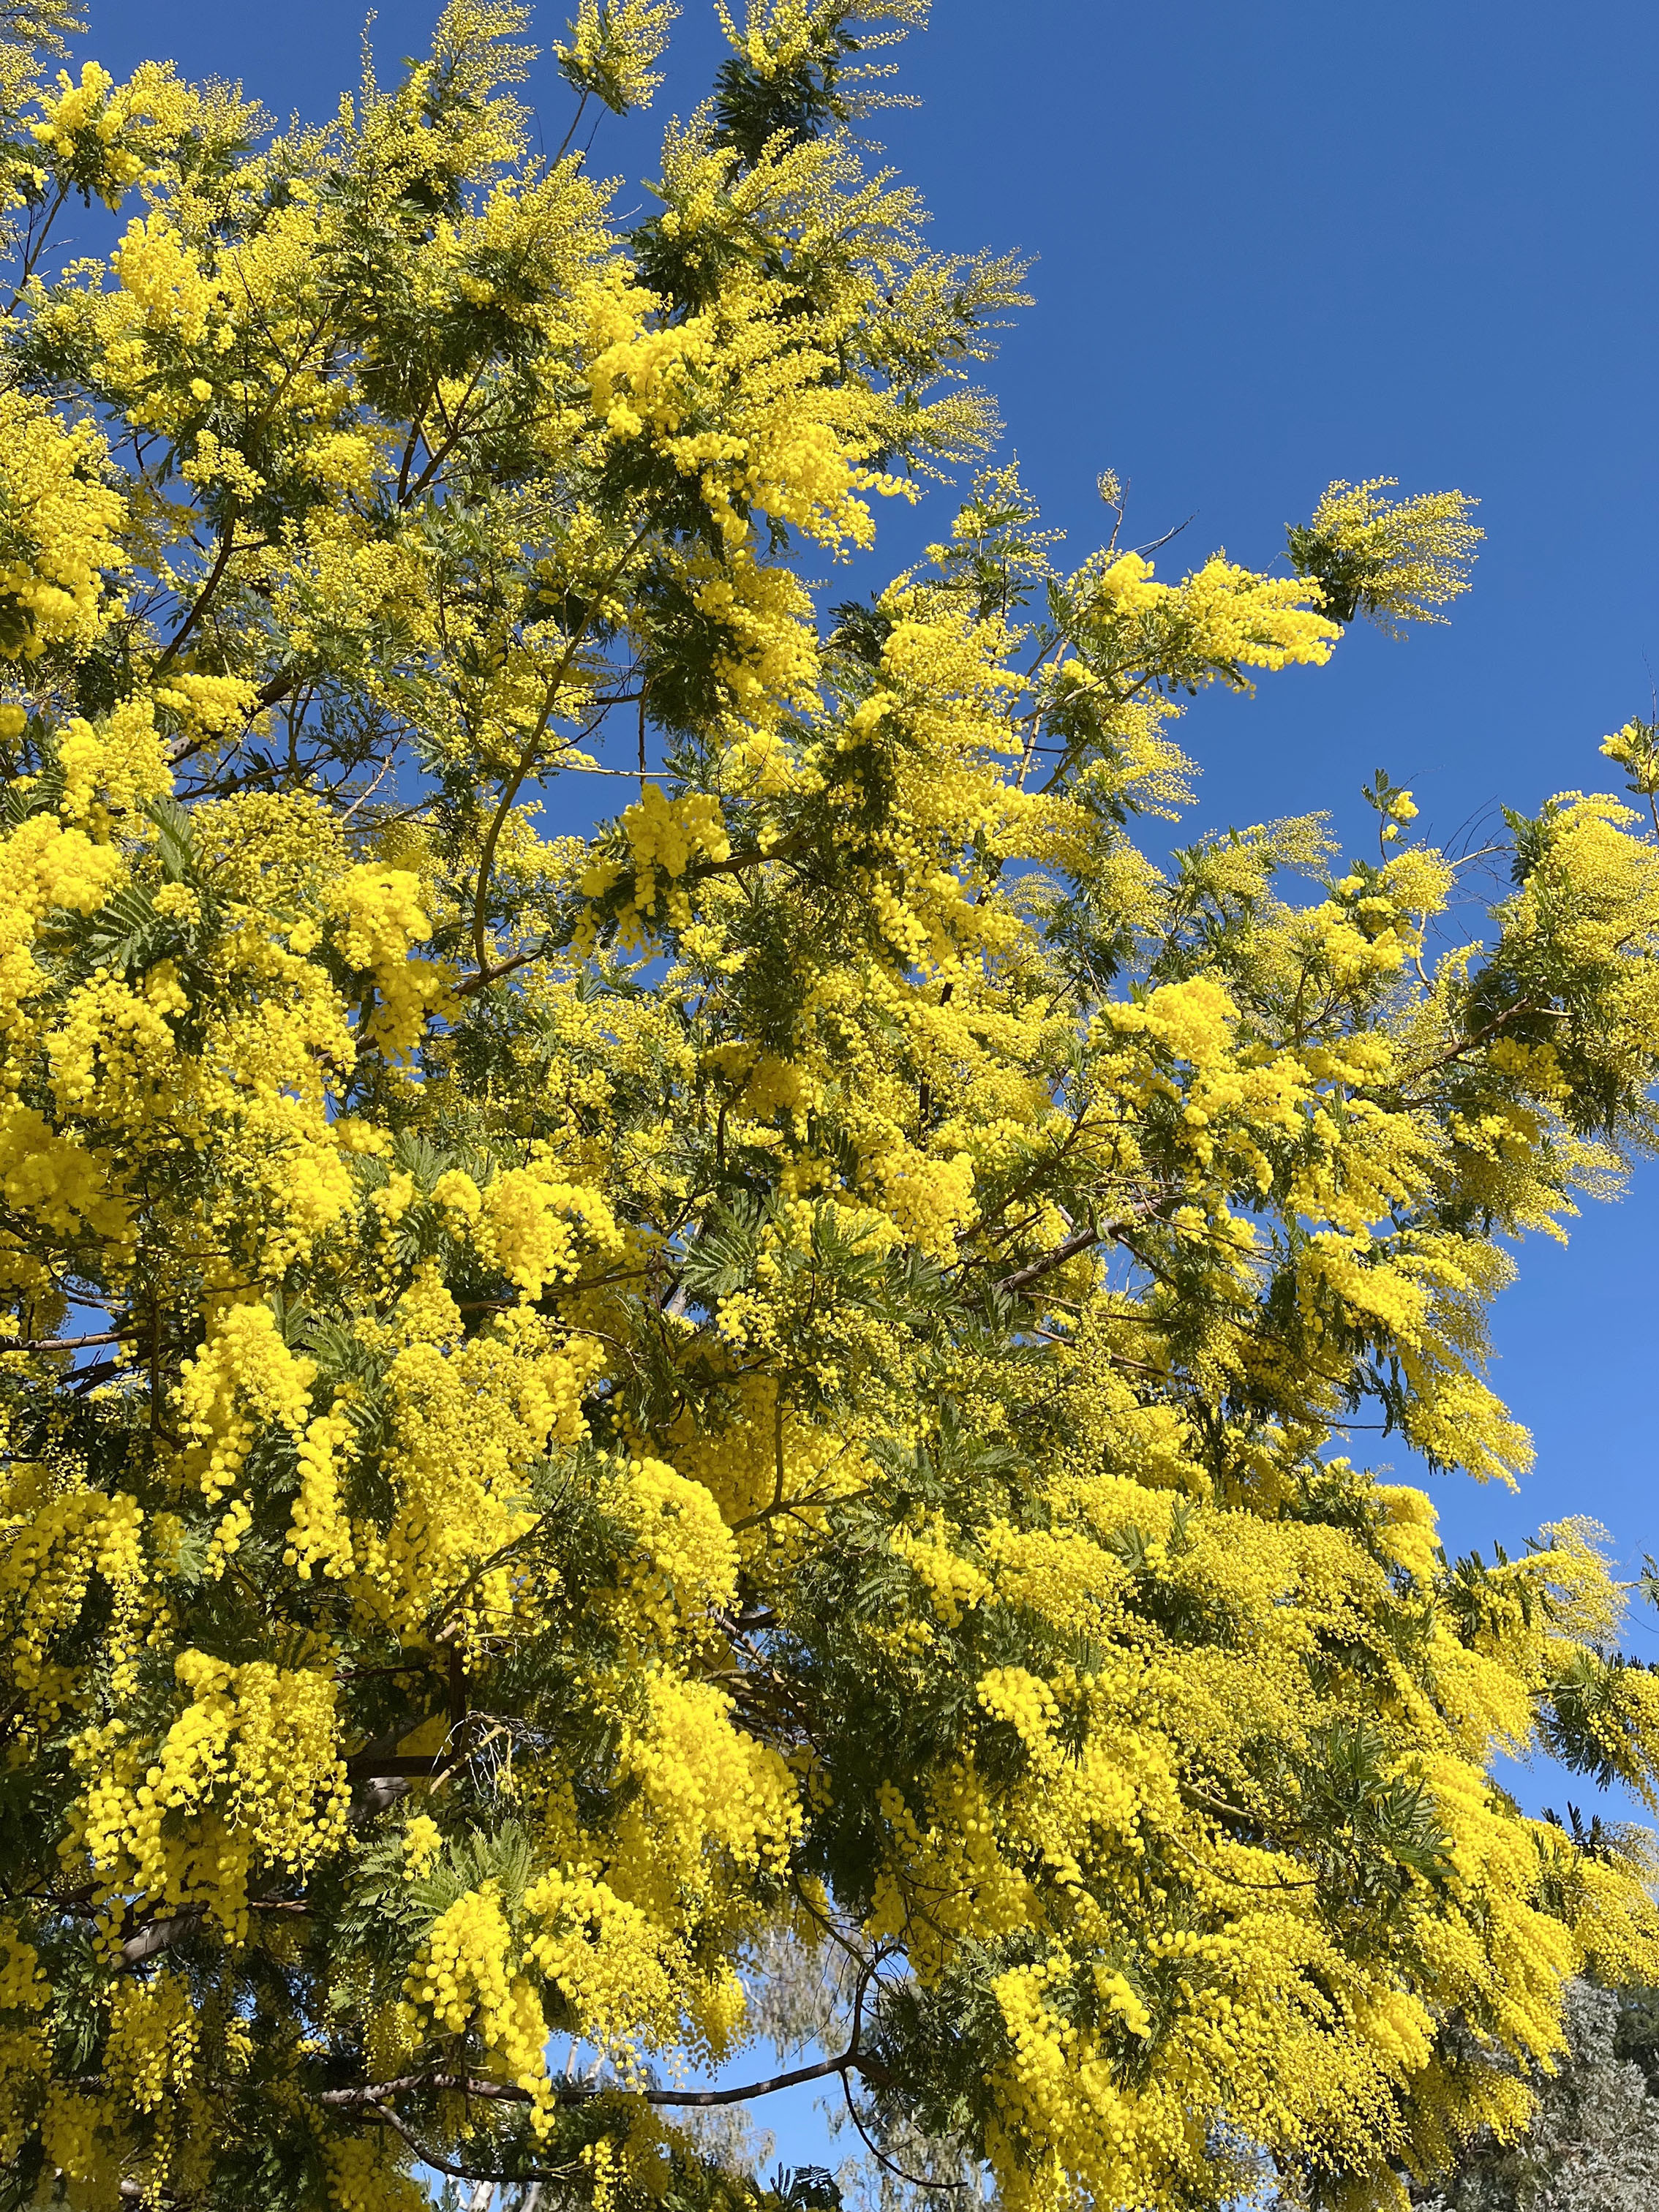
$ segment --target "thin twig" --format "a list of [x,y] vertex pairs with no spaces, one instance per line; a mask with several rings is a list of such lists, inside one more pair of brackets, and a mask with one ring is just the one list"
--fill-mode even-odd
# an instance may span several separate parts
[[368,2108],[378,2120],[392,2127],[422,2163],[453,2178],[510,2185],[527,2180],[569,2179],[578,2169],[573,2166],[560,2169],[529,2167],[511,2174],[492,2170],[470,2168],[458,2165],[422,2146],[389,2106],[376,2106]]
[[150,672],[152,678],[169,667],[182,645],[208,607],[217,588],[233,552],[237,517],[234,507],[227,515],[217,554],[198,595]]
[[118,1344],[141,1334],[137,1328],[59,1338],[14,1340],[0,1337],[0,1351],[47,1352],[66,1351]]

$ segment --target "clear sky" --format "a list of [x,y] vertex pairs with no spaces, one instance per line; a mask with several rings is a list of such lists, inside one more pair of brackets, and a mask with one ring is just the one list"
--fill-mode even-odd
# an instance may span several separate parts
[[[1638,0],[1395,0],[1384,10],[1282,0],[1172,0],[1148,8],[1072,0],[936,0],[934,28],[904,52],[904,83],[922,106],[881,121],[894,156],[931,200],[940,246],[1019,247],[1035,255],[1035,303],[1009,333],[992,379],[1027,478],[1081,558],[1103,525],[1093,483],[1109,464],[1130,484],[1133,539],[1194,518],[1161,563],[1200,560],[1216,547],[1265,565],[1330,477],[1396,474],[1409,490],[1457,486],[1479,497],[1489,544],[1452,625],[1396,643],[1356,631],[1329,669],[1268,678],[1255,700],[1206,699],[1184,727],[1205,773],[1196,820],[1207,827],[1328,806],[1346,835],[1367,835],[1357,787],[1379,763],[1416,791],[1425,830],[1447,836],[1497,799],[1530,811],[1555,789],[1611,787],[1599,738],[1649,703],[1659,671],[1659,471],[1654,393],[1659,11]],[[1498,1312],[1496,1384],[1535,1433],[1539,1465],[1516,1499],[1456,1480],[1431,1481],[1453,1548],[1520,1540],[1552,1515],[1587,1511],[1607,1523],[1627,1561],[1659,1545],[1652,1395],[1659,1162],[1617,1209],[1596,1209],[1565,1252],[1535,1241]],[[89,50],[122,73],[145,53],[176,59],[184,73],[239,77],[271,108],[320,116],[356,75],[361,15],[341,0],[92,0]],[[710,0],[686,0],[680,57],[659,112],[693,105],[719,52]],[[381,0],[372,35],[385,76],[425,41],[436,0]],[[656,125],[604,126],[591,159],[634,184],[651,174]],[[945,524],[945,495],[892,525],[892,566]],[[534,88],[551,145],[563,135],[570,96],[545,69]],[[1659,1658],[1659,1620],[1632,1620],[1630,1649]],[[1396,1441],[1355,1436],[1380,1461],[1410,1466]],[[1556,1779],[1520,1778],[1528,1801],[1562,1796]],[[550,41],[563,14],[546,6],[538,23]]]

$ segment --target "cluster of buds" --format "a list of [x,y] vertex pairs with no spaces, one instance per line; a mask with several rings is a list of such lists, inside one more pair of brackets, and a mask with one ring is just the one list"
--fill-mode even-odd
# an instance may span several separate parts
[[1600,747],[1601,753],[1624,766],[1629,773],[1628,791],[1651,801],[1659,791],[1659,718],[1648,723],[1633,717],[1614,733],[1604,738]]
[[1361,796],[1380,817],[1380,840],[1385,846],[1398,841],[1404,827],[1417,817],[1418,810],[1410,790],[1395,786],[1384,769],[1377,769],[1371,786],[1361,786]]

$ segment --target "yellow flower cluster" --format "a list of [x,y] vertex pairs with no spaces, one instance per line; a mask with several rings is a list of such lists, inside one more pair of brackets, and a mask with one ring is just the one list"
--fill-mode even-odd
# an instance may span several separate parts
[[112,817],[133,814],[150,799],[169,793],[173,778],[148,701],[133,700],[113,711],[99,729],[79,716],[67,721],[59,742],[58,760],[64,783],[58,811],[68,821],[85,824],[100,836],[112,826]]
[[1120,555],[1093,580],[1093,589],[1103,610],[1117,623],[1166,632],[1175,648],[1200,665],[1236,670],[1249,667],[1277,670],[1293,664],[1323,664],[1340,633],[1340,628],[1309,605],[1309,588],[1297,580],[1266,579],[1216,556],[1176,586],[1153,581],[1152,565],[1145,556],[1133,552]]
[[368,1034],[388,1057],[405,1056],[413,1049],[431,1012],[442,1003],[448,981],[441,963],[410,958],[411,948],[428,936],[431,923],[422,908],[419,880],[407,872],[362,866],[347,872],[334,887],[334,904],[344,924],[340,947],[349,965],[368,974],[375,994],[368,1018]]
[[130,1688],[136,1655],[136,1636],[145,1613],[146,1564],[142,1546],[143,1513],[134,1498],[122,1493],[108,1496],[64,1480],[43,1466],[26,1463],[14,1468],[3,1484],[3,1528],[6,1543],[0,1598],[9,1645],[11,1677],[21,1700],[44,1719],[54,1711],[65,1685],[49,1656],[58,1638],[77,1624],[95,1577],[106,1588],[112,1615],[110,1656],[115,1688]]
[[123,1904],[209,1913],[233,1942],[247,1940],[249,1880],[255,1871],[303,1873],[337,1849],[345,1832],[344,1762],[337,1754],[335,1686],[328,1674],[314,1668],[286,1671],[262,1660],[233,1668],[198,1651],[185,1651],[173,1670],[188,1698],[165,1730],[149,1742],[118,1718],[82,1737],[76,1753],[88,1783],[64,1854],[94,1871],[100,1905],[116,1921]]
[[107,477],[108,463],[103,443],[90,423],[64,425],[40,402],[14,388],[0,394],[0,655],[28,663],[54,647],[88,647],[100,630],[105,574],[126,565],[122,540],[127,503]]
[[198,2028],[191,1992],[185,1978],[164,1971],[148,1982],[131,1982],[118,1990],[112,2002],[105,2063],[117,2093],[128,2098],[139,2112],[152,2112],[188,2087],[194,2069]]
[[621,1243],[619,1231],[603,1194],[591,1187],[574,1185],[549,1175],[545,1165],[508,1169],[489,1180],[484,1191],[462,1170],[447,1170],[433,1186],[432,1201],[442,1209],[453,1230],[484,1259],[495,1263],[526,1299],[539,1299],[549,1284],[575,1277],[587,1255],[616,1252]]
[[536,2095],[536,2125],[544,2133],[550,2118],[546,2059],[547,2027],[534,1990],[520,1975],[508,1976],[506,1961],[512,1946],[511,1932],[496,1893],[488,1882],[482,1890],[464,1894],[434,1920],[404,1987],[409,1998],[426,2011],[434,2028],[456,2035],[475,2033],[488,2058],[493,2059],[516,2085]]
[[350,1420],[337,1413],[319,1416],[307,1425],[297,1449],[300,1480],[289,1527],[289,1542],[283,1553],[283,1565],[293,1566],[302,1581],[319,1571],[337,1581],[350,1572],[353,1563],[349,1525],[340,1498],[340,1468],[353,1437]]
[[292,1434],[299,1432],[309,1406],[315,1364],[290,1352],[281,1338],[270,1307],[240,1304],[227,1310],[195,1358],[183,1363],[182,1406],[198,1448],[195,1474],[207,1503],[214,1504],[234,1486],[253,1437],[265,1422],[277,1422]]
[[526,1923],[535,1929],[525,1950],[566,2009],[566,2017],[604,2048],[622,2049],[629,2039],[655,2033],[668,2040],[678,2024],[674,1972],[680,1961],[648,1912],[617,1893],[610,1884],[575,1871],[549,1870],[526,1894]]
[[1299,569],[1318,580],[1324,603],[1344,622],[1361,610],[1388,629],[1407,622],[1445,620],[1437,611],[1467,588],[1468,569],[1483,532],[1468,520],[1472,501],[1457,491],[1431,493],[1393,502],[1381,496],[1399,480],[1384,477],[1352,484],[1339,479],[1327,488],[1307,528],[1291,533],[1291,552]]
[[40,2012],[50,2001],[50,1987],[39,1968],[37,1956],[33,1948],[20,1937],[14,1923],[0,1923],[0,2012]]
[[58,70],[55,92],[42,91],[40,96],[40,119],[29,125],[31,137],[82,190],[96,192],[112,209],[147,173],[159,152],[171,149],[191,118],[194,101],[167,65],[146,62],[121,86],[95,61],[86,62],[76,80]]
[[630,1461],[622,1471],[617,1505],[640,1547],[636,1561],[629,1571],[629,1613],[635,1621],[653,1626],[668,1648],[708,1610],[730,1605],[735,1594],[738,1551],[708,1490],[659,1460]]
[[623,853],[593,860],[581,876],[580,889],[588,900],[599,900],[631,869],[632,896],[620,911],[619,933],[625,943],[639,943],[647,919],[658,915],[659,887],[662,894],[661,917],[672,926],[689,921],[690,908],[679,882],[696,860],[725,861],[732,852],[719,801],[709,794],[692,792],[671,801],[656,782],[646,783],[640,801],[626,809],[622,816]]
[[431,2198],[418,2181],[390,2169],[382,2147],[371,2137],[349,2136],[333,2138],[326,2148],[331,2205],[334,2212],[422,2212]]

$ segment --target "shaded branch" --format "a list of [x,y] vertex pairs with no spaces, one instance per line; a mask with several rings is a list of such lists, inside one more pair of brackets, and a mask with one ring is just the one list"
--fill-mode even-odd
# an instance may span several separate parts
[[1109,1239],[1115,1232],[1109,1225],[1103,1230],[1090,1225],[1076,1231],[1052,1250],[997,1281],[997,1289],[1006,1294],[1016,1294],[1078,1255]]
[[[579,2106],[605,2096],[636,2098],[654,2106],[706,2109],[734,2105],[812,2081],[856,2071],[883,2085],[890,2080],[884,2069],[863,2056],[854,2044],[840,2055],[757,2081],[706,2090],[634,2089],[614,2084],[558,2083],[552,2091],[556,2103]],[[314,2101],[334,2110],[379,2110],[386,2098],[415,2091],[455,2092],[485,2101],[527,2105],[535,2101],[531,2093],[514,2084],[495,2082],[465,2075],[428,2072],[355,2087],[321,2092]]]
[[378,2105],[368,2108],[377,2120],[391,2127],[422,2163],[452,2178],[510,2185],[527,2181],[568,2179],[580,2169],[574,2165],[561,2168],[526,2167],[514,2173],[459,2166],[423,2146],[388,2106]]
[[234,550],[236,518],[234,509],[228,514],[216,558],[197,596],[153,667],[151,676],[158,675],[168,667],[214,598]]

